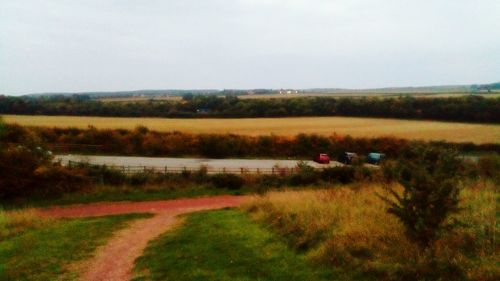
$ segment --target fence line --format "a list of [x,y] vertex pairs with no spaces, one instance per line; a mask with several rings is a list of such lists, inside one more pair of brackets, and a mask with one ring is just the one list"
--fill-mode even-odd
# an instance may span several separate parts
[[296,173],[299,171],[299,167],[283,167],[261,168],[246,168],[242,167],[238,168],[234,168],[220,167],[218,168],[206,166],[195,167],[179,166],[140,166],[118,165],[104,165],[92,164],[70,160],[66,163],[70,167],[76,167],[80,165],[87,165],[93,167],[104,167],[121,172],[128,175],[143,173],[158,173],[163,174],[172,173],[197,172],[204,169],[209,174],[225,173],[230,174],[257,174],[280,175],[288,175]]

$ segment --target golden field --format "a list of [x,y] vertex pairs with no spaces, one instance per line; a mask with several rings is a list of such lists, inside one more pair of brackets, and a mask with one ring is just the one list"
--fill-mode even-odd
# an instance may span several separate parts
[[153,130],[162,131],[179,131],[191,133],[228,133],[248,135],[262,135],[271,134],[292,136],[300,133],[328,135],[336,134],[341,135],[350,135],[354,137],[371,137],[392,136],[397,138],[431,140],[443,140],[455,142],[496,143],[500,142],[500,125],[486,124],[476,124],[430,121],[421,121],[390,119],[345,117],[303,117],[281,118],[265,118],[197,119],[147,118],[97,117],[63,116],[37,116],[3,115],[2,117],[6,123],[15,123],[25,126],[66,127],[86,128],[90,125],[103,129],[113,129],[117,128],[132,129],[139,125],[145,126]]

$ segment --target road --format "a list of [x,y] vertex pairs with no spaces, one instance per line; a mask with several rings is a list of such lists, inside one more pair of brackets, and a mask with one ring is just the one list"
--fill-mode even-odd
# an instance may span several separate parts
[[[144,166],[158,168],[160,169],[166,167],[177,168],[198,169],[202,166],[207,167],[208,170],[235,169],[240,169],[242,168],[252,170],[260,169],[285,168],[295,168],[300,161],[296,160],[259,159],[215,159],[193,158],[167,158],[145,157],[113,156],[81,155],[55,155],[55,161],[61,161],[62,164],[66,164],[70,161],[77,162],[82,162],[91,164],[113,166]],[[312,167],[319,168],[339,166],[344,164],[334,161],[327,165],[323,164],[319,164],[313,161],[303,161]]]

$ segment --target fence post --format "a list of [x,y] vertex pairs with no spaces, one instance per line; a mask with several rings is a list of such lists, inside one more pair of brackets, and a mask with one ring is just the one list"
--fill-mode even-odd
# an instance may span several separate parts
[[274,175],[274,166],[272,169],[272,175]]
[[167,174],[168,170],[167,166],[165,166],[164,169],[164,174]]
[[226,173],[226,169],[227,168],[223,167],[223,173]]

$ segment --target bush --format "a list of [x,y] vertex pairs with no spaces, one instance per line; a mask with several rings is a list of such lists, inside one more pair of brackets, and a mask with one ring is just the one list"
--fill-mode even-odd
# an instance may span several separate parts
[[199,183],[204,183],[208,181],[208,170],[206,166],[202,166],[198,171],[194,172],[192,176],[195,182],[201,184]]
[[316,171],[313,167],[309,166],[306,163],[300,162],[298,164],[298,172],[290,176],[289,180],[291,185],[309,185],[317,183],[319,180],[319,172]]
[[233,174],[216,174],[211,177],[211,181],[214,185],[215,187],[220,188],[226,188],[235,190],[239,189],[243,186],[244,182],[243,178],[237,175]]
[[344,166],[346,167],[333,167],[325,168],[325,169],[321,171],[321,177],[324,181],[336,183],[338,182],[343,184],[347,184],[353,182],[354,178],[354,167],[348,166]]
[[34,174],[35,178],[38,183],[38,187],[34,192],[44,196],[60,196],[66,193],[78,191],[91,182],[87,175],[87,171],[82,169],[70,169],[60,166],[48,166],[37,169]]
[[478,163],[478,173],[482,176],[488,178],[492,178],[495,182],[500,182],[500,155],[496,154],[490,154],[490,155],[479,158]]
[[80,189],[90,181],[86,174],[86,170],[80,169],[69,169],[52,163],[48,154],[43,152],[38,146],[32,149],[22,146],[18,146],[0,150],[0,198],[5,199],[10,199],[32,195],[52,196],[59,195],[65,192],[70,192]]
[[138,173],[132,174],[129,178],[129,183],[134,186],[138,186],[146,184],[152,176],[152,173],[144,172],[140,173]]
[[42,184],[36,181],[35,174],[36,170],[45,165],[49,165],[49,161],[47,159],[38,156],[30,150],[24,147],[11,147],[0,151],[0,198],[8,199],[25,195],[33,191]]
[[96,166],[82,165],[81,168],[87,169],[89,175],[94,181],[98,183],[105,184],[118,185],[126,183],[127,179],[126,175],[119,171],[109,168],[105,166]]
[[443,231],[451,229],[453,225],[446,222],[449,215],[458,211],[459,190],[457,181],[462,162],[458,158],[455,151],[417,146],[406,151],[400,160],[396,162],[396,166],[385,170],[390,171],[390,177],[394,177],[403,185],[404,190],[402,195],[392,189],[388,190],[394,198],[383,198],[389,205],[388,212],[396,216],[404,225],[409,239],[415,242],[423,249],[432,248],[434,242]]
[[258,185],[264,187],[280,187],[284,185],[285,185],[285,180],[284,178],[277,175],[262,175],[258,177]]

